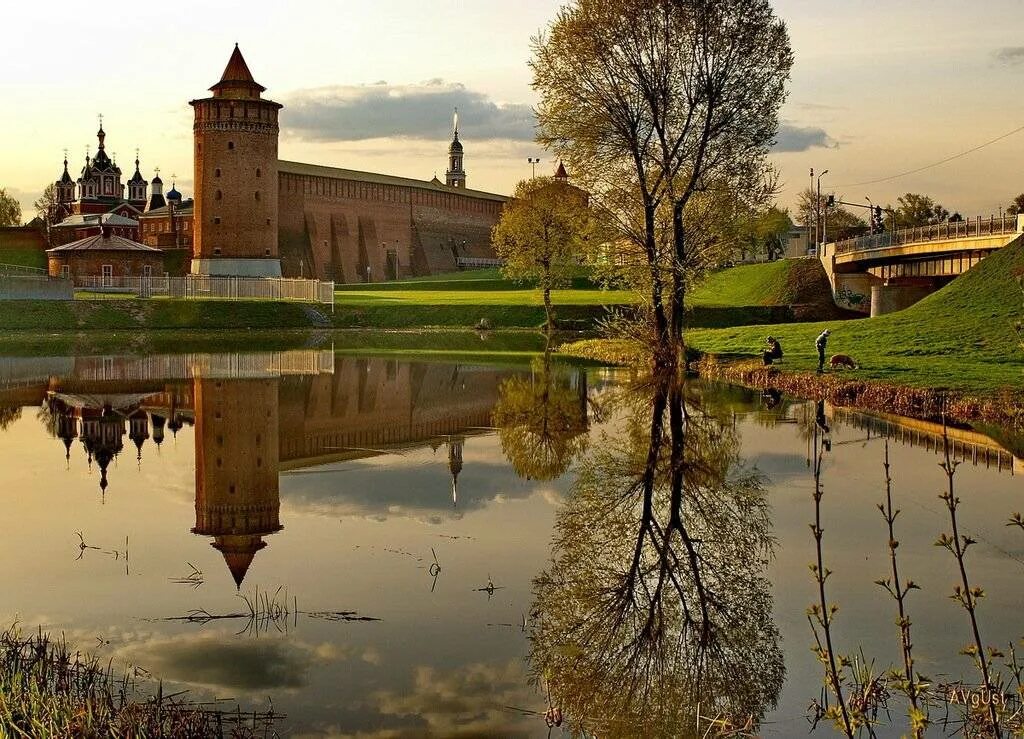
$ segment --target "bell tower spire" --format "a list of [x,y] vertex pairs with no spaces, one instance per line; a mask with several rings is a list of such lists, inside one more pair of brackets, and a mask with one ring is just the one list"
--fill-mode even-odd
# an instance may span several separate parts
[[446,174],[446,184],[451,187],[460,188],[466,188],[466,174],[463,164],[464,151],[463,146],[459,139],[458,126],[458,111],[455,107],[453,118],[453,139],[449,147],[448,154],[448,161],[449,165]]

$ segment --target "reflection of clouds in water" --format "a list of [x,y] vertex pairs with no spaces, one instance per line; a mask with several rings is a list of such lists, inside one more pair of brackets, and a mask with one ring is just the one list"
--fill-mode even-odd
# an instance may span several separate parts
[[512,660],[503,664],[474,663],[454,671],[444,672],[428,666],[417,667],[413,674],[413,683],[407,692],[379,691],[371,696],[369,709],[375,711],[374,723],[381,727],[371,731],[354,730],[337,726],[318,727],[316,731],[295,735],[299,737],[345,737],[351,739],[400,739],[427,736],[462,737],[522,737],[533,736],[543,729],[543,719],[537,716],[529,717],[508,709],[509,706],[543,711],[542,699],[528,687],[528,680],[520,660]]
[[768,483],[777,483],[795,478],[805,478],[809,475],[805,456],[794,453],[772,452],[764,452],[751,456],[746,462],[744,466],[748,469],[755,471],[765,477]]
[[316,665],[323,665],[358,657],[351,648],[330,643],[310,644],[282,637],[262,638],[258,640],[240,638],[227,634],[206,633],[197,635],[157,636],[119,648],[116,653],[117,657],[144,668],[160,679],[217,689],[247,692],[271,690],[293,690],[307,686],[309,670]]
[[[450,477],[446,468],[439,464],[436,469],[425,465],[389,467],[368,466],[356,468],[346,467],[334,473],[323,467],[323,473],[281,475],[281,502],[291,511],[335,517],[364,518],[383,522],[391,518],[408,518],[434,524],[460,519],[466,513],[483,509],[497,501],[522,500],[531,497],[538,488],[529,482],[520,480],[506,465],[476,462],[463,468],[458,479],[459,496],[457,508],[452,506]],[[545,498],[551,500],[546,491]]]

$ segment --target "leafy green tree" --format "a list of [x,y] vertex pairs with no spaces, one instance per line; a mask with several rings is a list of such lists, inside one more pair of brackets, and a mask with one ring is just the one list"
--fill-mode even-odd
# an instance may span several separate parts
[[1024,212],[1024,192],[1015,197],[1011,204],[1007,207],[1005,211],[1007,215],[1017,215]]
[[898,197],[896,207],[890,206],[888,219],[891,221],[894,212],[896,221],[895,227],[898,229],[924,226],[943,222],[949,218],[950,214],[948,210],[936,202],[929,196],[909,192]]
[[586,195],[579,189],[561,180],[550,178],[536,178],[522,181],[517,185],[513,199],[505,206],[491,236],[497,255],[504,260],[503,273],[510,278],[535,280],[542,291],[548,331],[554,327],[554,312],[551,300],[551,290],[566,281],[573,269],[581,263],[591,227]]
[[696,232],[706,223],[694,213],[714,203],[719,189],[736,190],[766,180],[768,153],[778,130],[778,110],[784,100],[793,57],[786,28],[764,0],[575,0],[561,10],[548,32],[534,39],[531,66],[540,100],[538,107],[539,141],[555,149],[581,177],[601,213],[621,229],[620,238],[609,243],[627,245],[628,258],[644,257],[657,361],[675,364],[682,350],[687,266],[712,261],[692,253],[721,242]]
[[57,222],[59,218],[58,208],[59,204],[56,186],[53,182],[45,187],[40,196],[33,204],[33,206],[39,219],[48,226]]
[[784,254],[788,235],[794,226],[787,210],[779,208],[773,205],[760,215],[756,224],[756,233],[764,252],[769,260],[780,259]]
[[21,208],[19,202],[12,196],[10,196],[4,188],[0,188],[0,227],[7,226],[16,226],[21,224]]

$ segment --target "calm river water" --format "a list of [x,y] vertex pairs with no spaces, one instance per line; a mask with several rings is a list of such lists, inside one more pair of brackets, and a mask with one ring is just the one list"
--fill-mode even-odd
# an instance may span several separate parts
[[[889,450],[899,573],[921,586],[907,596],[915,664],[934,683],[981,680],[964,647],[976,643],[968,613],[949,596],[962,577],[955,556],[934,542],[950,528],[941,426],[695,382],[680,387],[636,380],[621,372],[545,364],[500,366],[354,357],[313,350],[258,354],[0,359],[0,485],[9,521],[0,545],[5,591],[1,622],[63,633],[80,648],[140,669],[201,701],[220,699],[288,714],[277,729],[285,736],[548,736],[544,713],[554,706],[565,720],[551,735],[703,736],[710,718],[752,719],[763,736],[796,736],[808,733],[808,706],[822,695],[823,678],[806,609],[821,598],[813,576],[816,469],[828,604],[840,606],[830,630],[835,652],[874,660],[874,675],[902,665],[895,601],[874,581],[892,576],[888,530],[877,505],[886,499],[884,459]],[[950,430],[959,533],[977,541],[965,556],[969,586],[985,588],[977,613],[982,644],[1004,651],[1023,636],[1024,529],[1006,524],[1024,506],[1020,436]],[[889,710],[878,715],[880,736],[906,732],[906,704],[890,684]],[[936,704],[932,718],[959,715]],[[826,718],[815,733],[833,734]]]

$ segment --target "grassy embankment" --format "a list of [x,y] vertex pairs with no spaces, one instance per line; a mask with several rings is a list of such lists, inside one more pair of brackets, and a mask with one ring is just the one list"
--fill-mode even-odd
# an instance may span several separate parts
[[0,264],[14,265],[28,267],[38,269],[46,269],[47,265],[46,254],[37,249],[14,247],[10,247],[0,244]]
[[[1015,326],[1024,318],[1024,294],[1019,283],[1024,273],[1024,244],[1015,244],[996,253],[942,289],[906,310],[871,319],[771,325],[770,331],[783,345],[786,360],[778,367],[764,368],[757,358],[768,330],[757,326],[691,330],[687,335],[688,347],[703,356],[698,366],[704,374],[759,387],[771,386],[807,395],[824,395],[835,401],[918,415],[935,415],[938,389],[949,390],[956,399],[955,415],[963,420],[985,418],[1003,423],[1020,421],[1024,382],[1024,352]],[[832,330],[827,354],[847,353],[861,366],[855,370],[829,370],[821,377],[814,373],[817,363],[814,338],[826,327]],[[621,355],[624,359],[637,359],[623,346],[601,346],[599,342],[581,342],[566,351],[593,357]],[[719,285],[720,296],[727,289]]]

